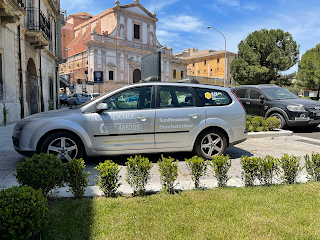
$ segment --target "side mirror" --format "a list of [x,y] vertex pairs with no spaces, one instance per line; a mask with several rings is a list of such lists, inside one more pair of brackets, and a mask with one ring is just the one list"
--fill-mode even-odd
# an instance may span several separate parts
[[106,110],[108,110],[108,105],[105,103],[99,103],[97,107],[97,111],[98,113],[102,112]]
[[260,102],[264,102],[265,101],[265,97],[262,95],[261,94],[259,98]]

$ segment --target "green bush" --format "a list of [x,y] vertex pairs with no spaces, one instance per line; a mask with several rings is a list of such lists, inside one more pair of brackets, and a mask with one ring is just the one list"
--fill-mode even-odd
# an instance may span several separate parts
[[151,176],[150,175],[150,170],[152,167],[151,163],[148,158],[136,155],[134,158],[130,157],[126,163],[127,169],[126,180],[129,184],[134,190],[134,195],[145,195],[146,191],[146,185]]
[[48,197],[50,191],[54,189],[58,189],[58,188],[63,186],[64,176],[64,167],[62,161],[52,154],[48,155],[44,153],[35,154],[30,158],[26,158],[26,160],[18,164],[17,169],[16,167],[17,174],[15,175],[19,184],[22,186],[27,185],[36,189],[42,189],[44,196]]
[[320,181],[320,154],[318,153],[312,153],[311,158],[311,160],[308,154],[304,157],[305,159],[305,164],[306,170],[311,177],[308,177],[312,180]]
[[288,184],[291,184],[296,183],[298,176],[299,173],[303,168],[304,167],[300,167],[300,157],[292,156],[294,155],[290,156],[287,154],[286,154],[280,158],[280,165],[283,171],[283,174],[282,179],[284,179],[284,182]]
[[81,159],[74,159],[66,164],[65,167],[65,182],[69,187],[69,191],[72,192],[75,198],[82,198],[84,194],[86,188],[89,184],[89,182],[88,178],[89,172],[84,173],[83,171],[85,167],[84,161],[81,157]]
[[250,122],[251,123],[252,118],[248,115],[246,115],[246,121]]
[[251,123],[253,127],[255,132],[262,131],[263,131],[267,130],[266,124],[266,120],[262,117],[258,116],[253,118],[252,117]]
[[269,185],[273,184],[273,178],[279,174],[279,159],[271,157],[271,156],[268,155],[264,158],[260,158],[258,164],[258,173],[257,175],[260,182],[264,185]]
[[250,124],[247,129],[247,131],[252,132],[254,132],[255,128],[254,130],[254,127]]
[[214,171],[214,175],[218,181],[218,187],[225,187],[227,186],[227,182],[230,178],[227,174],[231,166],[231,161],[229,155],[225,156],[222,155],[218,156],[213,156],[213,158],[209,163],[212,167]]
[[280,119],[279,119],[275,117],[270,117],[266,119],[266,126],[267,130],[269,130],[270,131],[280,127],[281,123]]
[[47,200],[42,194],[41,190],[36,190],[31,187],[23,186],[25,187],[15,187],[17,186],[0,191],[0,233],[1,239],[7,240],[18,239],[40,239],[39,236],[40,231],[47,221],[48,216],[49,212]]
[[241,175],[246,187],[250,186],[254,186],[254,182],[258,175],[259,162],[262,159],[255,157],[242,156],[240,160],[241,165],[242,169]]
[[118,165],[111,160],[107,160],[103,163],[100,163],[94,168],[98,171],[99,175],[97,175],[98,179],[97,181],[95,178],[96,184],[101,188],[104,193],[106,197],[111,197],[115,196],[116,190],[120,187],[121,183],[119,181],[121,177],[119,175],[120,169]]
[[198,189],[200,185],[200,178],[204,176],[205,176],[207,168],[208,163],[202,158],[197,156],[193,156],[193,157],[189,159],[185,159],[188,168],[190,172],[191,177],[194,182],[195,188]]
[[159,159],[158,163],[160,175],[160,178],[163,190],[167,192],[168,193],[173,193],[174,187],[174,183],[176,180],[178,176],[178,160],[176,160],[170,157],[168,158],[163,157],[163,155],[161,155],[161,159]]

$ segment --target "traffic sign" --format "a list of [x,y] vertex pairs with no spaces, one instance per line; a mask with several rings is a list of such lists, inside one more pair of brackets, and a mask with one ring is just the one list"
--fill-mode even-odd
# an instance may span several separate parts
[[94,71],[94,84],[103,84],[103,71]]

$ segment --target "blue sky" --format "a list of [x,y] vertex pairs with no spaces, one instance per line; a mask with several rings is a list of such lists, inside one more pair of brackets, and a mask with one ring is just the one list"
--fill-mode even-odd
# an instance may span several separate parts
[[[238,52],[237,46],[242,39],[246,38],[249,33],[263,28],[270,29],[281,29],[292,34],[293,38],[300,46],[300,56],[307,50],[314,47],[320,43],[320,0],[140,0],[139,3],[151,12],[155,11],[158,19],[157,26],[157,38],[161,44],[172,47],[174,53],[180,52],[187,48],[197,48],[201,50],[205,49],[224,50],[224,40],[220,33],[212,29],[207,30],[206,26],[211,26],[219,30],[225,35],[227,42],[227,51]],[[97,15],[105,10],[114,6],[115,0],[61,0],[61,8],[66,9],[68,15],[84,11],[93,15]],[[121,5],[132,3],[135,0],[119,0]],[[286,73],[297,71],[297,65],[288,70]]]

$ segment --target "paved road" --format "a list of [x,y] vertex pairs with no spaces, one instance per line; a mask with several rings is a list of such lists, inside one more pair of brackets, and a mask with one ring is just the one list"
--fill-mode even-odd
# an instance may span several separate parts
[[289,129],[292,130],[294,133],[294,135],[306,137],[320,140],[320,125],[318,125],[318,127],[313,129],[297,128]]

